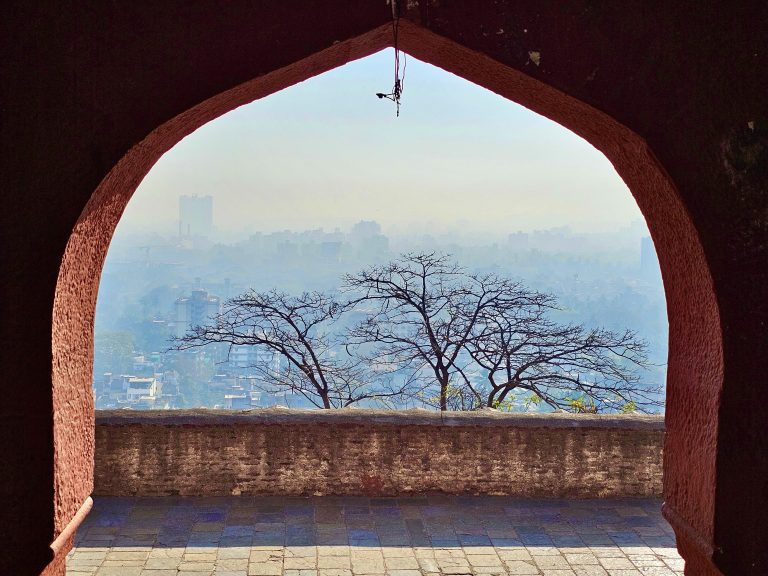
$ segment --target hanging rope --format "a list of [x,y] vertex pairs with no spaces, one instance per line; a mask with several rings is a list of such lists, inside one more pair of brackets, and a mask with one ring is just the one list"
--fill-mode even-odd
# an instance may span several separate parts
[[402,73],[400,62],[401,51],[399,50],[398,39],[400,12],[398,0],[390,0],[392,11],[393,45],[395,53],[394,64],[394,84],[391,92],[387,94],[383,93],[375,93],[379,99],[387,99],[396,103],[396,115],[399,117],[401,97],[403,91],[407,60],[405,53],[402,53],[403,60]]

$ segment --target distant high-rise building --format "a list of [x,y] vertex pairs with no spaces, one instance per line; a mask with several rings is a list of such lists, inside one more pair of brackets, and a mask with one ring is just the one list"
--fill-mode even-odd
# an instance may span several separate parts
[[360,240],[364,240],[375,237],[381,234],[381,226],[375,221],[360,221],[354,225],[351,231],[350,235],[353,239]]
[[197,236],[206,237],[210,236],[213,228],[212,207],[213,200],[211,195],[203,196],[198,196],[194,195],[190,196],[183,195],[179,197],[179,235],[183,237],[192,237]]
[[376,260],[386,257],[389,247],[389,239],[381,233],[381,227],[379,223],[375,221],[360,221],[354,225],[349,235],[350,244],[355,247],[358,256],[368,260]]
[[177,299],[175,304],[176,310],[176,334],[179,338],[188,332],[191,327],[203,325],[210,319],[220,313],[221,309],[221,303],[218,297],[209,295],[207,291],[203,289],[197,289],[192,291],[190,297],[184,297]]
[[[254,373],[259,374],[262,378],[265,374],[264,370],[276,374],[280,371],[281,365],[281,360],[280,356],[268,349],[260,346],[236,345],[228,349],[227,367],[234,373],[238,375],[243,376]],[[255,372],[255,368],[261,370]]]

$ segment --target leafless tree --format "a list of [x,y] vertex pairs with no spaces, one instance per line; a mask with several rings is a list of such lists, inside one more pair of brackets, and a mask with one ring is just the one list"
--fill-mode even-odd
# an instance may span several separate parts
[[618,332],[597,328],[587,329],[580,325],[561,325],[547,318],[547,308],[534,308],[522,313],[499,306],[475,324],[473,337],[468,339],[466,349],[473,360],[486,375],[487,386],[478,386],[485,394],[476,396],[477,401],[486,407],[509,407],[511,396],[525,394],[521,400],[535,403],[543,402],[554,408],[582,412],[632,410],[649,411],[660,405],[660,387],[643,383],[638,369],[648,367],[646,343],[629,330]]
[[193,327],[186,335],[174,340],[174,349],[183,350],[219,343],[230,346],[258,346],[278,354],[285,361],[285,367],[277,370],[267,362],[254,366],[267,384],[301,394],[317,407],[326,408],[346,407],[364,400],[385,402],[403,393],[401,389],[391,385],[391,381],[384,378],[373,379],[369,368],[356,359],[347,356],[335,337],[334,324],[349,307],[330,296],[317,292],[307,293],[294,297],[278,291],[258,292],[252,290],[225,302],[222,312],[207,325]]
[[595,411],[607,409],[649,409],[658,405],[658,389],[642,384],[637,369],[647,366],[646,346],[631,330],[620,333],[574,325],[560,325],[547,317],[557,304],[553,296],[525,288],[521,283],[491,275],[469,274],[444,254],[405,254],[398,260],[345,277],[343,290],[351,296],[350,304],[367,313],[366,318],[348,331],[349,345],[370,362],[387,362],[413,374],[428,375],[440,391],[435,403],[442,410],[506,406],[514,394],[524,392],[523,402],[544,402],[553,407],[579,411]]
[[351,304],[367,311],[367,317],[349,331],[349,346],[359,351],[368,345],[370,351],[363,355],[370,361],[387,362],[413,374],[430,373],[439,386],[438,406],[442,410],[448,409],[452,379],[460,378],[466,386],[473,386],[463,366],[466,347],[473,334],[473,327],[489,307],[504,305],[521,309],[546,303],[547,297],[526,289],[519,283],[489,275],[469,274],[446,255],[432,253],[428,254],[407,254],[387,265],[368,268],[355,275],[346,275],[342,289],[351,296]]

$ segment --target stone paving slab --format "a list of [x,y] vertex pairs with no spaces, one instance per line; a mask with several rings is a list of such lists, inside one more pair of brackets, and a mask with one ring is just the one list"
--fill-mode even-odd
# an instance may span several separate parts
[[676,551],[673,531],[661,515],[659,499],[541,500],[500,497],[460,497],[437,495],[403,498],[330,497],[96,498],[93,509],[79,530],[67,561],[67,576],[428,576],[451,575],[484,576],[530,575],[547,576],[682,576],[685,564]]

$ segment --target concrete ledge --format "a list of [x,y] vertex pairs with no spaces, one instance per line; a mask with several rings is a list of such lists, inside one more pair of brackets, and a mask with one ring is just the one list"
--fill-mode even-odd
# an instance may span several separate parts
[[206,425],[219,424],[223,425],[260,423],[266,424],[334,423],[454,426],[501,426],[557,428],[585,428],[664,429],[664,416],[629,414],[615,415],[555,413],[547,414],[521,413],[510,413],[487,410],[471,412],[441,412],[428,410],[376,410],[351,408],[334,410],[300,410],[280,408],[242,411],[197,409],[165,411],[161,410],[140,411],[130,410],[105,410],[96,412],[97,425],[159,424],[166,425]]
[[352,409],[325,411],[271,409],[242,412],[213,410],[165,411],[98,411],[96,417],[95,494],[142,496],[175,495],[193,496],[267,494],[283,495],[332,494],[394,495],[433,492],[544,497],[603,497],[660,496],[662,472],[663,417],[634,415],[510,414],[490,411],[440,413],[420,410],[394,411]]

